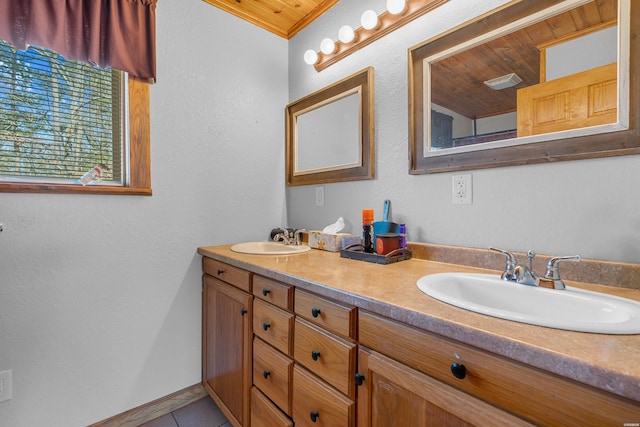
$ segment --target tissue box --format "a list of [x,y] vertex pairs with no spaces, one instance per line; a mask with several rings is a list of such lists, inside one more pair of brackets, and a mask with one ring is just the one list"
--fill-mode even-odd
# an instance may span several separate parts
[[348,233],[326,234],[319,230],[314,231],[308,231],[308,245],[312,248],[314,248],[334,252],[339,252],[342,248],[342,242],[343,238],[351,235]]

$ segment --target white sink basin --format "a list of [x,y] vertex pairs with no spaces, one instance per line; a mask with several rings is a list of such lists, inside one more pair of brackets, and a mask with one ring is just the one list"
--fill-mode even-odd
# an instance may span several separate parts
[[640,334],[640,302],[567,286],[565,290],[556,290],[519,284],[502,280],[496,275],[464,273],[442,273],[425,276],[418,280],[417,285],[421,291],[434,298],[457,307],[499,318],[530,324],[574,331],[607,334]]
[[248,242],[232,245],[230,249],[235,252],[248,254],[271,255],[283,255],[296,254],[306,252],[312,249],[308,246],[304,245],[294,246],[296,245],[286,245],[279,242],[263,241],[261,242]]

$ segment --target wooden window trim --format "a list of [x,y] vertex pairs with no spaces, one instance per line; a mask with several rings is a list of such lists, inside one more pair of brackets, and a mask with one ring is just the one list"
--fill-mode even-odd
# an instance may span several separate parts
[[86,186],[62,184],[39,183],[35,184],[27,183],[0,183],[0,192],[23,193],[99,194],[124,195],[136,195],[151,196],[150,139],[150,95],[149,84],[147,80],[129,76],[128,81],[129,105],[129,156],[127,160],[130,166],[130,177],[128,186],[110,186],[104,185]]

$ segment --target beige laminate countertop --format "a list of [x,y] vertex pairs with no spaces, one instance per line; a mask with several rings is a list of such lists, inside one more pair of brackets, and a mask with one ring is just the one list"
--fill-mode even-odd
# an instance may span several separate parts
[[[417,288],[416,281],[424,275],[445,272],[472,272],[499,273],[495,271],[427,260],[413,259],[387,265],[382,265],[343,258],[337,253],[315,250],[300,254],[282,256],[241,254],[230,250],[230,245],[198,247],[198,253],[273,279],[332,298],[422,329],[436,333],[524,363],[640,402],[640,335],[606,335],[566,331],[513,322],[479,314],[447,305],[424,294]],[[570,285],[600,291],[640,301],[640,291],[566,281]]]

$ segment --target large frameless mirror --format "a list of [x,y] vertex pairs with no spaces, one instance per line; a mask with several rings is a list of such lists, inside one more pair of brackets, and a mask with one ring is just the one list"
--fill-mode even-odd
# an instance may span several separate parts
[[410,173],[427,173],[639,153],[640,141],[634,130],[638,128],[638,85],[629,77],[638,71],[637,57],[638,5],[631,0],[525,0],[512,2],[450,32],[410,49]]

